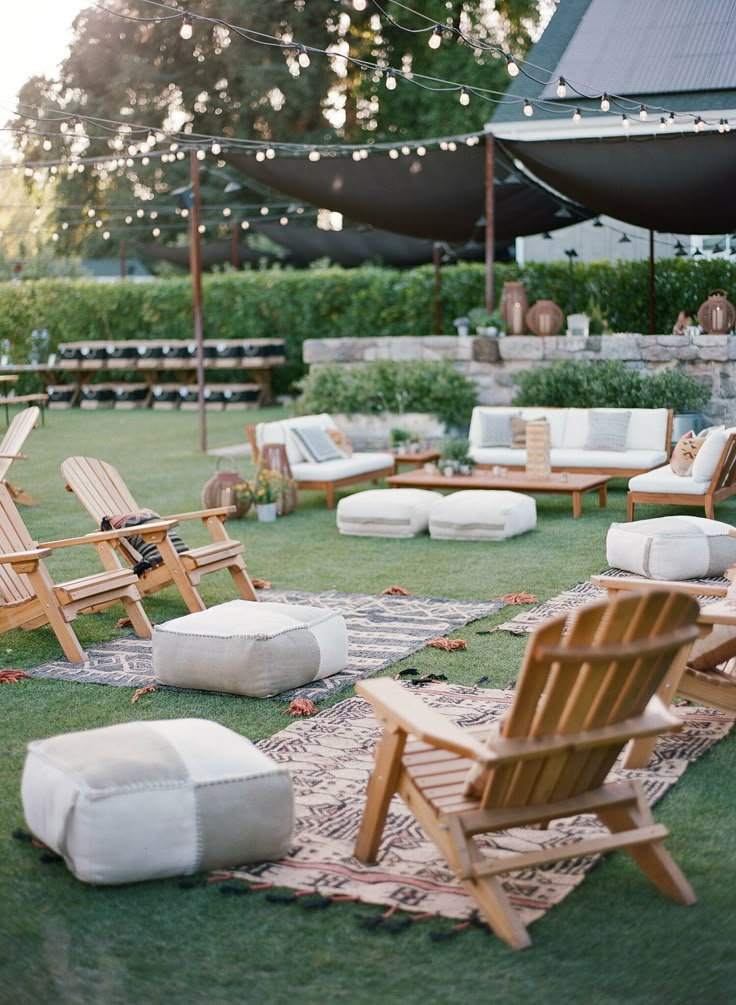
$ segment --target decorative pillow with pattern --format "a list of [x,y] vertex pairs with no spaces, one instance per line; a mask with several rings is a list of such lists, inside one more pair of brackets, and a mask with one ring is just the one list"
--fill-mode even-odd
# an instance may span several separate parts
[[309,459],[316,463],[321,463],[326,461],[344,459],[345,455],[336,445],[325,430],[316,426],[291,427],[291,432],[297,439]]
[[591,410],[589,414],[589,422],[587,438],[584,447],[587,450],[620,452],[625,450],[629,424],[631,415],[630,411],[610,412],[599,410]]
[[328,428],[326,432],[339,451],[346,457],[351,457],[353,453],[353,446],[349,438],[338,428]]
[[479,415],[480,419],[480,447],[511,447],[513,438],[511,421],[513,417],[511,414],[500,414],[480,411]]
[[689,430],[682,436],[673,449],[670,464],[674,474],[683,477],[687,477],[691,475],[693,464],[698,452],[705,441],[705,437],[701,435],[696,436],[693,430]]

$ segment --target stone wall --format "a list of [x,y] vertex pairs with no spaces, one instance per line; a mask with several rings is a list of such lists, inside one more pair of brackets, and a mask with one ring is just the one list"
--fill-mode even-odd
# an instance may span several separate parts
[[514,393],[513,375],[523,369],[563,359],[577,359],[589,361],[621,360],[633,368],[655,371],[678,366],[711,387],[712,395],[707,412],[712,421],[736,426],[736,336],[696,335],[647,335],[623,333],[613,335],[582,337],[484,337],[430,336],[422,338],[377,337],[307,340],[304,344],[303,357],[306,364],[337,363],[352,365],[382,359],[405,360],[432,360],[447,358],[478,385],[479,402],[486,404],[505,404],[510,402]]

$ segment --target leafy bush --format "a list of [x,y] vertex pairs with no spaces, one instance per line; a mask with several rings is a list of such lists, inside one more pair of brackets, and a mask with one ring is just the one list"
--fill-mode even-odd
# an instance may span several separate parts
[[515,375],[514,379],[519,388],[513,403],[521,406],[576,407],[672,408],[676,413],[698,411],[707,404],[711,394],[708,387],[687,374],[676,370],[664,370],[652,375],[628,368],[620,361],[587,362],[566,360],[553,363],[549,366],[535,367]]
[[473,382],[457,371],[449,361],[382,361],[351,367],[328,364],[312,368],[300,384],[301,393],[296,403],[298,414],[326,412],[378,415],[386,413],[424,412],[434,415],[449,428],[465,428],[469,422],[471,412],[477,401],[476,388]]

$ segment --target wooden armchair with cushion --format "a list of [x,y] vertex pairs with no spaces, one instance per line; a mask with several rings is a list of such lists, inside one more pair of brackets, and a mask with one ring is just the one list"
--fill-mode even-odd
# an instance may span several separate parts
[[[197,511],[160,518],[179,522],[201,518],[209,532],[212,542],[178,553],[167,536],[156,545],[163,562],[142,570],[139,565],[141,556],[122,541],[120,551],[127,564],[138,567],[138,583],[141,594],[148,595],[170,585],[177,587],[190,612],[202,611],[206,608],[196,588],[204,574],[222,570],[228,570],[242,599],[258,601],[243,558],[244,546],[240,541],[229,537],[224,526],[224,517],[234,512],[234,506]],[[87,457],[72,457],[63,462],[61,470],[69,491],[75,494],[99,528],[103,518],[136,513],[141,509],[117,470],[107,462]]]
[[[638,781],[605,781],[619,753],[629,740],[680,730],[681,724],[655,694],[672,663],[688,652],[697,634],[697,603],[685,594],[661,592],[623,595],[578,609],[567,632],[564,615],[540,626],[530,639],[512,707],[498,730],[467,731],[433,710],[395,681],[382,679],[357,683],[355,690],[371,703],[383,727],[355,849],[357,859],[372,863],[377,857],[392,796],[397,792],[435,843],[496,934],[518,950],[530,945],[529,937],[497,878],[500,874],[562,860],[624,848],[664,895],[686,905],[696,900],[691,887],[661,843],[668,831],[654,821]],[[533,826],[583,813],[594,813],[607,830],[601,836],[575,840],[560,846],[494,858],[475,843],[476,836],[516,827]]]
[[[114,545],[130,531],[103,532],[41,544],[33,541],[18,512],[6,486],[0,484],[0,633],[15,628],[26,630],[48,625],[53,629],[68,661],[84,662],[84,652],[70,624],[81,613],[92,613],[117,602],[121,602],[139,637],[151,637],[151,625],[141,605],[136,575],[117,561]],[[83,544],[94,545],[106,569],[68,582],[55,584],[46,568],[45,561],[55,550]],[[164,521],[148,525],[146,533],[154,542],[164,536],[173,523]]]

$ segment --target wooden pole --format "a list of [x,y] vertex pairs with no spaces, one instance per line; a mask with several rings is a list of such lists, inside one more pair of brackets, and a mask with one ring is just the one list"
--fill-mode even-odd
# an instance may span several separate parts
[[196,368],[198,391],[199,437],[201,451],[206,453],[206,419],[204,395],[204,359],[201,282],[201,252],[199,227],[200,223],[200,203],[199,164],[196,150],[191,150],[190,155],[191,189],[192,203],[190,210],[190,266],[192,286],[193,321],[196,350]]
[[441,244],[438,242],[434,242],[433,248],[434,282],[434,335],[442,335],[442,316],[441,293]]
[[494,140],[492,134],[486,133],[485,139],[486,143],[485,186],[485,244],[486,278],[485,296],[486,300],[486,311],[490,313],[494,312],[495,299],[494,276],[494,246],[495,242],[494,227],[495,206],[494,193]]
[[236,269],[240,269],[239,243],[238,226],[237,220],[233,220],[231,224],[231,265]]
[[655,334],[655,274],[654,251],[654,231],[650,229],[649,232],[649,334]]
[[127,274],[126,257],[126,246],[124,241],[121,241],[119,248],[120,274],[121,279],[125,279]]

